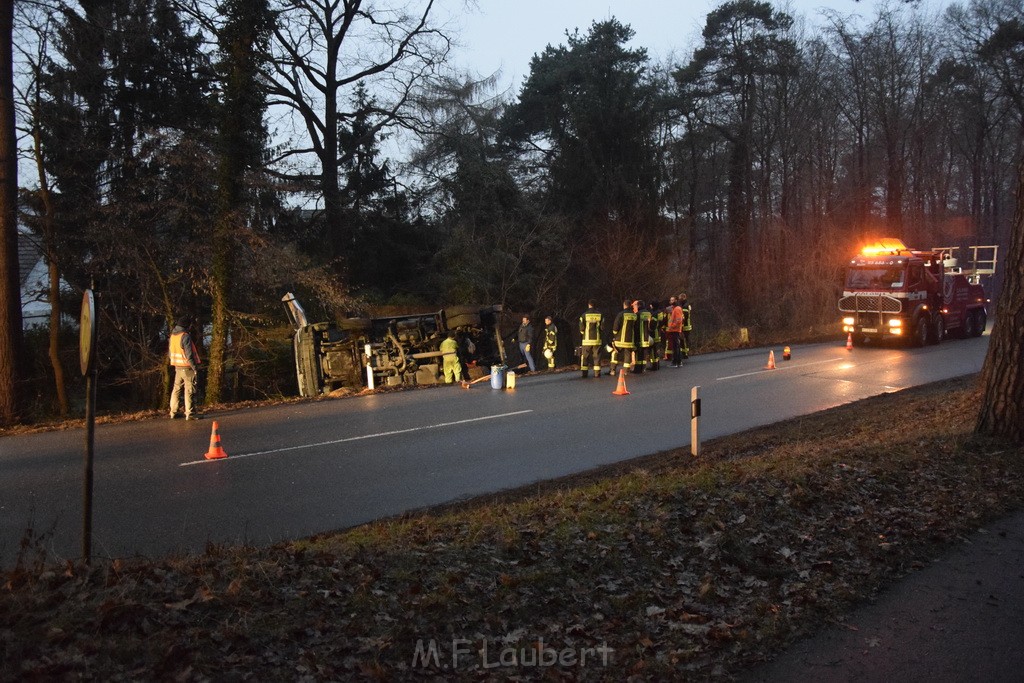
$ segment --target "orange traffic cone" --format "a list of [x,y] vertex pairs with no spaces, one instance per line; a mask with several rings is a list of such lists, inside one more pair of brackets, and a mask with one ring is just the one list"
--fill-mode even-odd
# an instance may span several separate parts
[[774,355],[774,351],[770,349],[768,363],[764,369],[771,370],[775,369],[776,367]]
[[212,428],[209,449],[205,456],[205,458],[209,460],[226,458],[228,455],[221,446],[221,442],[218,430],[218,424],[215,420],[212,424]]
[[791,350],[789,346],[785,346],[783,352],[783,361],[787,361],[791,359]]
[[852,337],[852,333],[848,333],[848,336],[846,344],[846,348],[848,351],[852,351],[854,347]]
[[623,369],[620,369],[619,373],[618,382],[616,389],[612,392],[614,396],[615,395],[629,395],[630,392],[627,391],[624,378],[625,374]]

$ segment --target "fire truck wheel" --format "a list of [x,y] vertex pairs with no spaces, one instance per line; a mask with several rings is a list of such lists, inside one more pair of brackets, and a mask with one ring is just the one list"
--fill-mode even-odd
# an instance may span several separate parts
[[929,330],[928,341],[929,344],[938,344],[945,338],[945,331],[944,320],[940,314],[936,314],[932,320],[932,324]]
[[912,336],[910,340],[912,346],[921,347],[927,343],[929,335],[929,318],[925,315],[920,315],[917,319],[914,326]]
[[962,327],[961,328],[961,336],[965,338],[973,337],[977,336],[977,319],[974,311],[970,311],[966,316]]
[[975,321],[974,328],[972,336],[979,337],[984,333],[987,325],[987,317],[985,311],[979,310],[975,312],[973,317]]

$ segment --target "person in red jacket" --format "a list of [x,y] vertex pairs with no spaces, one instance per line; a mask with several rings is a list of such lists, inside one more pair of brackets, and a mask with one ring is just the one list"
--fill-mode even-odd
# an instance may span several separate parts
[[684,313],[682,307],[678,305],[677,296],[670,297],[668,321],[666,327],[668,339],[668,344],[672,354],[671,359],[671,367],[681,367],[681,339],[684,321]]

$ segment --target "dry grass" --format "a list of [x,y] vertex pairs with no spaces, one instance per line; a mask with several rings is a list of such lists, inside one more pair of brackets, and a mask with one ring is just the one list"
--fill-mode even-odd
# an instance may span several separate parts
[[709,443],[698,462],[686,452],[668,452],[542,485],[265,549],[211,548],[199,557],[8,573],[0,600],[0,679],[65,678],[214,680],[244,678],[267,680],[380,678],[620,680],[632,674],[644,679],[730,677],[768,656],[927,561],[964,534],[1020,505],[1024,495],[1023,450],[970,436],[978,394],[970,380],[955,380],[876,398]]

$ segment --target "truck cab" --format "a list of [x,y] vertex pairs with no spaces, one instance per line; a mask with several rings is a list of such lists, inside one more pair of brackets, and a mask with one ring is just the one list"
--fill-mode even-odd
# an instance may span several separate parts
[[961,336],[980,336],[987,322],[986,299],[983,287],[979,284],[973,284],[956,264],[949,249],[938,248],[924,251],[909,249],[899,240],[887,238],[866,247],[847,264],[843,295],[839,302],[839,309],[844,315],[842,320],[843,330],[855,345],[866,340],[897,339],[914,346],[938,343],[954,330]]

